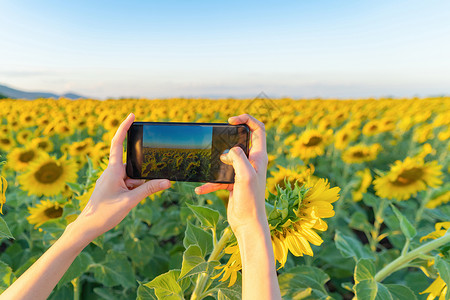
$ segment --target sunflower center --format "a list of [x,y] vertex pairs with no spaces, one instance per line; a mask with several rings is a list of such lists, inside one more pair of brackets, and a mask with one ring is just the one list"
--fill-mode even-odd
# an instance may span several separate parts
[[346,141],[348,137],[348,134],[344,134],[342,137],[342,141]]
[[30,120],[31,122],[32,118],[31,116],[27,116],[25,119],[25,121],[29,122]]
[[398,186],[405,186],[413,183],[422,178],[423,172],[424,171],[420,168],[411,168],[411,169],[403,171],[392,184]]
[[11,144],[11,141],[9,139],[3,138],[4,139],[0,139],[1,144],[5,144],[6,145]]
[[77,151],[81,151],[85,149],[87,147],[86,143],[85,145],[82,145],[75,148]]
[[38,143],[38,148],[42,149],[46,149],[48,145],[47,141],[42,141]]
[[369,127],[369,131],[375,131],[377,129],[377,125],[372,125]]
[[25,163],[30,161],[34,158],[35,154],[36,153],[32,150],[28,150],[30,151],[26,151],[20,154],[19,159],[21,162],[25,162]]
[[323,138],[318,136],[314,136],[309,139],[308,143],[304,144],[306,147],[310,147],[315,146],[321,143],[322,139]]
[[119,123],[119,121],[115,119],[111,122],[112,127],[113,126],[117,126]]
[[61,207],[56,208],[56,207],[52,206],[54,207],[47,208],[44,212],[44,214],[48,217],[52,219],[61,217],[63,213],[63,208]]
[[355,151],[352,155],[353,157],[362,158],[366,156],[366,153],[362,151]]
[[47,184],[55,182],[63,173],[63,167],[54,162],[49,162],[42,166],[41,167],[34,175],[34,176],[38,182],[42,183]]

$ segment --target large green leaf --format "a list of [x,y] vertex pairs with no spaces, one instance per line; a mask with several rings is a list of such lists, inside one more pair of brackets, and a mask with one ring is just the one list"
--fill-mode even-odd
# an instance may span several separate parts
[[5,263],[1,261],[0,262],[0,294],[10,286],[16,278],[13,272],[12,271],[11,267],[10,267]]
[[135,264],[143,265],[149,262],[153,255],[154,251],[154,247],[155,241],[149,237],[145,237],[141,240],[137,238],[133,238],[129,237],[129,238],[125,239],[125,249],[128,255],[132,260]]
[[391,204],[391,207],[398,219],[400,223],[400,228],[405,236],[409,239],[412,239],[416,234],[417,233],[416,230],[409,221],[395,206]]
[[0,217],[0,241],[3,237],[4,238],[12,239],[13,237],[11,233],[9,228],[6,223],[3,219],[4,218]]
[[372,260],[368,259],[360,259],[356,264],[354,276],[355,282],[358,282],[369,279],[373,279],[376,271],[375,266]]
[[[190,283],[189,279],[187,278],[180,281],[177,281],[180,275],[180,270],[171,270],[168,272],[160,275],[151,281],[143,285],[147,288],[154,289],[155,294],[158,299],[176,300],[180,300],[184,299],[184,291],[189,287]],[[141,289],[141,294],[145,294],[147,298],[141,298],[144,299],[153,299],[150,298],[152,294],[144,289]]]
[[213,247],[212,235],[208,232],[197,226],[196,226],[189,222],[187,225],[183,242],[184,247],[187,248],[191,245],[197,245],[201,249],[203,258],[212,251]]
[[242,277],[240,272],[237,272],[237,278],[235,283],[230,287],[228,285],[228,280],[224,282],[221,282],[217,280],[215,280],[209,288],[209,290],[205,293],[212,293],[216,295],[216,299],[229,300],[237,300],[241,299],[242,291]]
[[358,299],[370,300],[374,300],[376,298],[377,294],[377,283],[372,279],[367,279],[357,283],[354,287],[355,294]]
[[105,262],[93,264],[89,267],[92,268],[94,272],[94,277],[101,283],[105,286],[115,286],[120,285],[124,287],[135,287],[136,284],[134,272],[130,263],[125,255],[111,250],[108,252]]
[[417,298],[413,291],[411,289],[404,285],[394,284],[384,284],[385,287],[387,287],[392,296],[394,300],[417,300]]
[[287,299],[291,299],[305,295],[307,288],[312,288],[311,294],[307,299],[326,299],[329,297],[327,291],[324,286],[326,282],[330,279],[328,275],[320,269],[309,266],[298,266],[290,269],[278,276],[279,285],[282,296]]
[[93,259],[92,258],[88,253],[84,252],[83,252],[75,258],[75,259],[71,265],[61,279],[58,284],[58,288],[63,285],[67,283],[80,276],[88,270],[89,266],[93,263]]
[[336,231],[335,238],[335,242],[336,246],[344,257],[352,257],[357,260],[364,258],[369,258],[374,259],[373,253],[362,245],[360,241],[350,236],[345,235],[339,231]]
[[200,221],[203,227],[208,228],[216,228],[219,218],[220,215],[218,211],[207,207],[201,206],[192,205],[188,203],[187,204],[187,205],[192,211]]
[[392,296],[387,287],[386,287],[382,284],[381,283],[377,283],[377,294],[375,299],[378,300],[394,300]]
[[197,245],[190,245],[183,254],[183,258],[181,271],[180,274],[180,278],[182,278],[189,272],[198,265],[206,261],[204,260],[203,256],[202,251]]

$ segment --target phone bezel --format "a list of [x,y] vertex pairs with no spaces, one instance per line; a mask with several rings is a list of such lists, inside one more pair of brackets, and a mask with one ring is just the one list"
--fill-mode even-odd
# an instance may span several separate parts
[[[149,122],[139,121],[137,122],[133,122],[130,127],[134,126],[157,125],[182,126],[213,126],[222,127],[239,126],[245,128],[247,138],[246,139],[244,152],[248,159],[249,154],[250,134],[250,128],[245,124],[232,125],[228,123],[207,123],[185,122]],[[136,179],[152,180],[153,179],[160,179],[162,178],[140,177],[134,177],[129,175],[133,175],[131,171],[131,164],[130,160],[131,154],[128,150],[132,148],[130,144],[130,139],[129,135],[130,131],[129,129],[127,132],[127,145],[126,152],[127,150],[126,168],[126,173],[129,178]],[[235,182],[225,181],[208,181],[186,180],[176,180],[167,178],[172,181],[189,182],[202,182],[223,183],[230,184]]]

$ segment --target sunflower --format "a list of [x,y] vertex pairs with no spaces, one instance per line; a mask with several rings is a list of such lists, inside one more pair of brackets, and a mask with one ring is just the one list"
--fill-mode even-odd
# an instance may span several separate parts
[[75,163],[64,156],[59,159],[52,157],[50,157],[47,153],[31,164],[26,172],[22,174],[18,177],[19,182],[23,190],[28,191],[28,194],[51,196],[61,193],[64,189],[67,182],[75,182],[77,177],[76,171],[77,172]]
[[53,151],[54,146],[53,144],[48,137],[40,137],[32,139],[31,143],[32,147],[34,147],[42,150],[48,153],[51,153],[49,152]]
[[314,172],[314,167],[312,164],[308,167],[304,166],[299,166],[296,170],[288,168],[285,168],[277,164],[278,171],[272,171],[270,176],[267,180],[266,188],[267,186],[266,195],[268,197],[268,191],[275,194],[277,190],[276,186],[280,186],[282,188],[286,188],[285,184],[288,183],[293,187],[295,180],[301,185],[306,182]]
[[358,136],[359,135],[358,131],[348,128],[350,127],[345,127],[336,133],[335,137],[335,141],[334,144],[336,149],[338,149],[342,150],[346,148],[350,142],[354,141]]
[[237,276],[237,272],[242,269],[241,255],[240,254],[239,247],[237,243],[225,247],[224,252],[227,254],[232,254],[228,261],[225,265],[215,267],[215,269],[221,269],[223,270],[211,279],[215,279],[219,277],[223,274],[222,278],[219,281],[225,282],[229,277],[230,279],[228,286],[229,288],[236,282]]
[[15,141],[9,136],[0,136],[0,150],[2,150],[6,152],[9,152],[15,145]]
[[378,154],[382,149],[380,144],[376,143],[369,146],[367,145],[361,144],[353,146],[344,151],[342,155],[342,160],[347,163],[361,163],[369,161],[372,161],[376,159]]
[[372,136],[382,132],[381,125],[382,127],[382,125],[379,120],[372,120],[365,124],[362,130],[362,133],[367,136]]
[[31,130],[25,129],[17,133],[16,138],[17,142],[21,144],[22,145],[26,145],[30,139],[33,135],[33,133]]
[[424,124],[419,127],[414,131],[414,135],[413,137],[414,141],[418,142],[419,143],[423,143],[434,138],[433,127],[432,125],[428,124]]
[[112,115],[108,115],[102,123],[104,127],[107,131],[116,130],[120,124],[121,123],[121,119],[114,114],[110,114]]
[[422,294],[427,293],[429,294],[427,298],[427,300],[432,300],[439,296],[438,300],[443,300],[447,299],[445,298],[447,291],[448,288],[441,276],[438,276],[434,282],[425,290],[419,293]]
[[7,180],[2,176],[0,174],[0,213],[3,214],[2,209],[2,208],[6,201],[6,190],[8,186]]
[[31,127],[35,125],[35,121],[34,120],[36,116],[37,115],[24,111],[22,112],[21,113],[19,119],[20,124],[25,128],[27,127]]
[[429,187],[438,187],[443,182],[440,178],[442,174],[440,165],[435,161],[424,163],[423,159],[407,157],[404,161],[397,160],[391,167],[389,172],[383,176],[379,177],[374,180],[374,187],[378,196],[390,199],[395,198],[399,200],[406,200],[420,191],[425,190]]
[[42,155],[42,151],[38,149],[35,149],[31,147],[27,147],[23,148],[16,148],[9,153],[7,159],[8,163],[11,167],[14,170],[20,172],[25,170],[32,162],[37,160]]
[[79,142],[75,142],[71,144],[68,148],[68,151],[71,156],[81,156],[83,157],[90,152],[91,148],[94,144],[92,138],[88,138],[84,140]]
[[63,213],[63,207],[65,206],[55,201],[45,200],[42,201],[34,207],[29,207],[28,210],[30,214],[27,218],[28,222],[33,225],[34,224],[36,228],[40,226],[46,222],[50,220],[60,218]]
[[447,203],[450,202],[450,190],[433,197],[426,205],[426,208],[433,209],[439,206]]
[[[319,179],[313,183],[309,180],[300,187],[296,182],[293,187],[286,183],[284,189],[277,185],[277,195],[270,193],[269,197],[266,201],[266,212],[268,215],[268,221],[271,232],[271,240],[273,248],[275,260],[280,263],[280,268],[284,267],[289,252],[296,256],[308,255],[313,256],[313,251],[310,244],[320,246],[323,241],[315,230],[324,231],[328,228],[327,223],[321,219],[334,216],[334,212],[332,203],[339,199],[339,193],[340,189],[336,187],[330,189],[329,184],[326,179]],[[225,249],[225,253],[232,255],[225,265],[216,267],[216,269],[222,268],[222,271],[213,278],[216,278],[223,274],[220,281],[224,281],[230,278],[229,286],[233,285],[236,279],[237,273],[242,267],[240,254],[238,245],[233,243]]]
[[[429,293],[427,300],[432,300],[436,298],[434,297],[439,297],[439,300],[444,300],[448,289],[448,287],[444,281],[441,276],[443,274],[439,274],[438,276],[428,288],[420,293],[421,294]],[[435,231],[425,236],[420,239],[421,242],[427,239],[436,239],[444,236],[450,227],[450,222],[439,222],[435,224]],[[430,262],[434,264],[434,261]],[[427,272],[425,272],[427,275],[428,276]]]
[[294,157],[299,157],[303,160],[308,160],[317,156],[323,155],[325,147],[331,142],[332,130],[330,130],[323,132],[314,129],[310,129],[303,132],[298,139],[294,142],[292,147],[291,152]]
[[361,200],[363,197],[363,193],[366,193],[368,188],[371,184],[372,182],[372,178],[370,170],[367,167],[366,169],[356,172],[356,174],[358,178],[358,182],[355,190],[353,192],[352,190],[352,195],[353,201],[357,202]]

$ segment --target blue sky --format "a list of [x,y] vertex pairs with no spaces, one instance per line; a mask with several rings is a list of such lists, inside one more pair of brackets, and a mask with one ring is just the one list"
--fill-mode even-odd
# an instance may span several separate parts
[[200,126],[167,126],[156,125],[152,126],[144,126],[143,139],[144,147],[159,148],[168,148],[191,149],[210,149],[212,144],[212,127]]
[[0,1],[0,83],[26,90],[42,90],[60,93],[72,91],[98,98],[129,96],[154,98],[161,97],[255,97],[261,90],[271,97],[289,96],[293,97],[358,98],[389,96],[402,97],[450,94],[450,1],[234,1],[38,1],[24,0],[20,1]]

